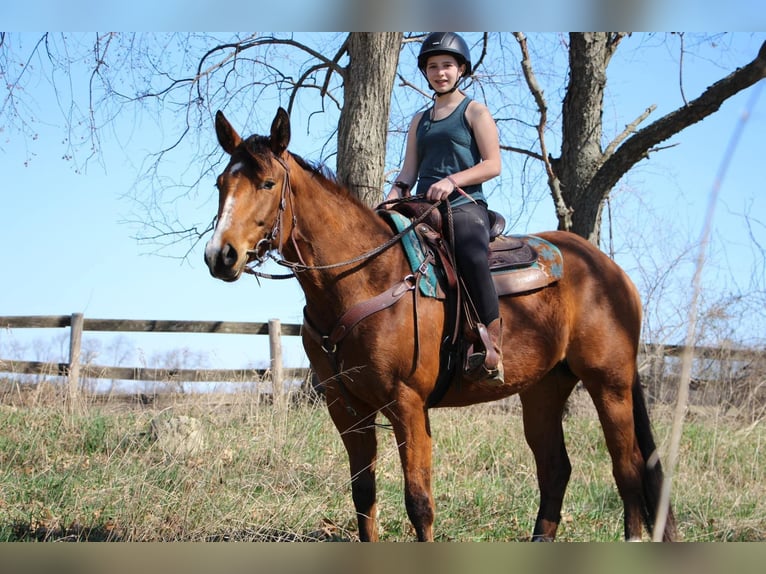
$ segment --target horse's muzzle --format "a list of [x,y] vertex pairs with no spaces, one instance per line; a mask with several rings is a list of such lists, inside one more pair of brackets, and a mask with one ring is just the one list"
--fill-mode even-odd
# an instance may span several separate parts
[[205,250],[204,259],[212,276],[219,279],[230,282],[235,281],[240,277],[242,270],[242,265],[238,264],[239,260],[239,254],[235,247],[226,242],[220,249],[208,244]]

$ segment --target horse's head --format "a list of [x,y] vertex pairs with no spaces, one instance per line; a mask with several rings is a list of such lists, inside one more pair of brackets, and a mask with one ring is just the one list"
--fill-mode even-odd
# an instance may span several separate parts
[[280,107],[272,123],[270,136],[251,136],[244,141],[221,112],[217,111],[215,123],[217,137],[221,146],[230,155],[230,160],[224,171],[218,176],[216,184],[219,191],[219,204],[216,224],[213,235],[206,246],[204,258],[212,276],[227,281],[238,280],[247,263],[262,255],[271,248],[270,243],[281,219],[280,207],[281,199],[287,185],[286,151],[290,138],[290,124],[287,112]]

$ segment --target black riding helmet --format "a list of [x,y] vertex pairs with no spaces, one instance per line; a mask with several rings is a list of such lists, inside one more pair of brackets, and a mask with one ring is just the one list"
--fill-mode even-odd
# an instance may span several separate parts
[[472,68],[470,55],[470,51],[466,42],[461,36],[453,32],[435,32],[428,35],[422,44],[418,57],[418,66],[425,78],[426,76],[426,64],[429,56],[440,54],[450,54],[456,57],[458,64],[465,64],[465,71],[463,77],[470,76]]

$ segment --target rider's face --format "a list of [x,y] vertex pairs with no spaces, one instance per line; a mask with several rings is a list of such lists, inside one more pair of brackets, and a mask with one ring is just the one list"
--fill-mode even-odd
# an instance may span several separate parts
[[447,54],[438,54],[428,58],[426,65],[426,76],[432,88],[438,92],[445,92],[451,89],[457,82],[465,69],[465,65],[459,65],[457,60],[454,56]]

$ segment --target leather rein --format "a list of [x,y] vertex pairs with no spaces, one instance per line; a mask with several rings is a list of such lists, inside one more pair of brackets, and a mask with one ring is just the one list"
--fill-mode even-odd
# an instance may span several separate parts
[[[350,265],[373,258],[397,243],[421,222],[427,219],[431,212],[439,207],[441,200],[435,202],[419,216],[412,219],[408,226],[381,245],[369,251],[348,260],[332,264],[310,266],[305,264],[294,237],[294,233],[298,226],[294,208],[292,212],[292,225],[290,237],[300,262],[292,262],[275,257],[272,253],[275,249],[281,255],[282,240],[281,235],[281,223],[285,210],[288,198],[291,202],[293,195],[290,180],[290,168],[282,158],[275,157],[285,171],[278,211],[273,227],[269,234],[258,242],[254,248],[246,253],[255,257],[255,261],[245,267],[244,272],[261,278],[276,279],[290,279],[294,277],[296,272],[315,270],[326,270]],[[275,275],[257,271],[253,268],[263,265],[268,257],[280,265],[292,269],[292,273]],[[414,201],[413,197],[404,197],[399,199],[389,200],[380,205]],[[274,241],[278,237],[277,248],[274,247]],[[258,254],[263,246],[263,255]]]

